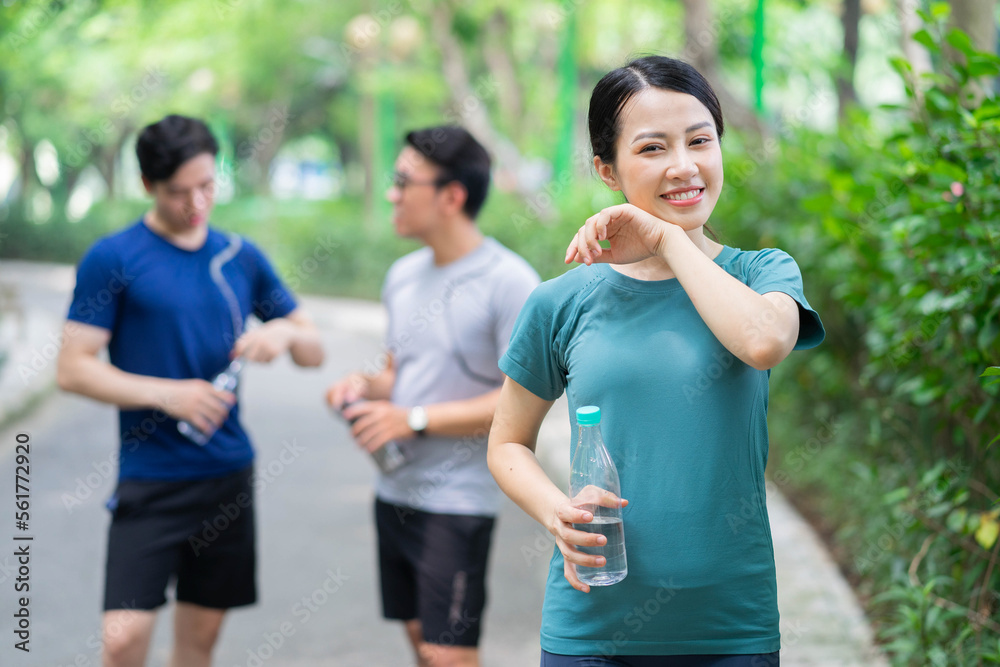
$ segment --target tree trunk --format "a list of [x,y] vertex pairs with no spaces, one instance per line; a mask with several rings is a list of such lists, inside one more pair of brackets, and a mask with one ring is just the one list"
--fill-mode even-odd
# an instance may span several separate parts
[[725,113],[725,121],[732,126],[760,134],[762,129],[759,121],[752,109],[734,96],[721,83],[718,70],[718,56],[717,33],[719,23],[715,20],[710,0],[683,0],[685,47],[683,58],[700,72],[713,87]]
[[255,192],[260,195],[265,196],[270,194],[270,166],[282,144],[286,128],[290,119],[290,103],[281,101],[270,108],[261,127],[256,136],[254,147],[254,159],[257,169],[258,181],[255,185]]
[[35,145],[26,137],[22,136],[22,145],[20,157],[20,183],[15,182],[15,186],[19,189],[13,193],[13,199],[20,199],[22,205],[27,206],[30,196],[40,184],[37,177],[34,156]]
[[510,42],[510,26],[508,18],[502,9],[498,8],[486,23],[487,38],[484,42],[484,56],[487,66],[496,82],[497,100],[503,118],[515,124],[523,117],[522,96],[515,69],[507,47]]
[[951,0],[953,24],[968,34],[977,49],[991,53],[997,53],[997,31],[995,14],[996,0]]
[[[996,5],[996,0],[951,0],[952,12],[952,24],[968,35],[976,49],[995,54],[997,50],[997,31],[995,15]],[[986,96],[988,91],[997,89],[997,79],[983,78],[970,80],[970,86],[978,103]]]
[[843,121],[848,107],[856,103],[857,99],[854,83],[854,76],[857,59],[859,36],[859,27],[861,15],[861,0],[844,0],[841,17],[844,36],[843,47],[843,68],[837,77],[836,84],[838,99],[838,118]]
[[919,80],[922,75],[932,71],[932,66],[929,54],[924,47],[912,39],[912,35],[923,27],[922,22],[916,12],[920,4],[911,0],[896,0],[895,7],[901,30],[901,45],[904,56],[911,65],[915,79]]
[[453,112],[447,115],[447,121],[464,126],[479,140],[496,159],[497,167],[516,173],[520,157],[512,142],[499,140],[499,136],[490,120],[484,96],[498,94],[495,89],[491,91],[475,90],[471,84],[462,48],[451,29],[454,14],[451,2],[443,1],[433,2],[431,22],[434,41],[440,46],[444,76],[452,95]]
[[361,94],[361,103],[359,107],[359,130],[358,145],[364,177],[363,191],[364,213],[364,225],[366,230],[372,229],[375,222],[375,204],[374,197],[375,185],[374,181],[375,177],[374,157],[376,148],[375,134],[376,130],[375,119],[375,102],[373,93],[369,90],[363,90]]
[[105,182],[107,190],[107,198],[111,200],[115,199],[117,192],[117,184],[116,179],[122,151],[134,128],[129,124],[125,124],[118,130],[118,138],[111,147],[102,147],[94,163]]

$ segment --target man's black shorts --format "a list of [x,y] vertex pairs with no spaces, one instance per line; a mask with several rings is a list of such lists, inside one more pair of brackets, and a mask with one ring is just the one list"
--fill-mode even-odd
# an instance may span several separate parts
[[252,479],[253,469],[249,467],[223,477],[192,481],[153,481],[123,480],[108,505],[112,510],[112,521],[109,532],[104,610],[129,609],[152,610],[167,602],[165,592],[172,577],[176,579],[176,600],[222,610],[256,602],[255,539]]
[[493,517],[429,513],[386,503],[376,498],[375,510],[378,535],[383,613],[386,618],[406,621],[416,619],[421,621],[424,640],[432,644],[474,647],[478,645],[486,594],[486,569],[494,521]]

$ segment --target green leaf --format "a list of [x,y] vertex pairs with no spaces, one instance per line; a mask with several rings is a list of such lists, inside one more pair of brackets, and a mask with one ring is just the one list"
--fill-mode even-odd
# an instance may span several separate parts
[[948,515],[946,522],[948,529],[955,533],[962,534],[964,531],[968,514],[967,510],[964,508],[957,508]]
[[1000,376],[1000,366],[989,366],[979,377]]
[[[937,622],[942,612],[942,608],[935,605],[928,610],[925,620],[925,627],[932,629],[937,626]],[[940,647],[936,647],[940,651]],[[941,665],[945,663],[937,663]]]
[[[940,646],[933,646],[928,650],[926,658],[928,665],[948,665],[950,655]],[[942,608],[934,606],[928,613],[927,629],[933,629],[934,625],[931,620],[931,613],[935,610],[939,610]],[[936,620],[937,613],[933,616]]]
[[940,50],[938,45],[930,34],[926,29],[922,29],[912,34],[912,39],[922,45],[929,50],[935,52],[939,52]]
[[996,118],[1000,118],[1000,106],[994,102],[986,102],[980,107],[972,112],[975,118],[980,121],[990,120]]
[[951,13],[951,8],[948,2],[933,2],[930,7],[930,15],[932,19],[942,21],[948,18]]
[[968,56],[974,55],[977,51],[967,34],[957,28],[953,28],[948,33],[945,40],[953,47]]
[[1000,534],[1000,524],[997,520],[1000,515],[1000,510],[992,510],[994,511],[980,513],[980,524],[975,533],[975,539],[983,548],[988,550],[992,548]]
[[954,99],[947,95],[937,88],[931,88],[926,93],[926,98],[928,103],[932,103],[937,110],[942,111],[947,111],[953,109],[955,105]]
[[934,484],[941,476],[947,465],[945,461],[940,461],[932,468],[923,474],[920,482],[921,486],[929,486]]
[[883,495],[882,501],[886,504],[891,505],[895,505],[905,500],[909,497],[911,492],[909,487],[901,487]]
[[930,405],[942,396],[944,392],[943,388],[935,387],[920,389],[912,395],[912,400],[915,405],[922,406]]
[[1000,74],[1000,65],[994,62],[981,60],[970,56],[968,66],[969,76],[974,78],[983,77],[993,77]]
[[977,337],[977,344],[981,350],[987,350],[992,349],[995,340],[1000,332],[1000,328],[994,322],[989,322],[981,329]]
[[948,502],[941,502],[943,503],[938,503],[925,510],[926,515],[933,518],[938,518],[943,516],[950,511],[953,507],[952,503]]
[[897,72],[901,75],[912,73],[913,69],[912,64],[905,58],[898,56],[893,56],[889,58],[889,62]]

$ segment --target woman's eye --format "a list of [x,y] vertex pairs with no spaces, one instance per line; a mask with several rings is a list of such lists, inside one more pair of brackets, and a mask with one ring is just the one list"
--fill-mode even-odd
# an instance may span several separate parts
[[701,137],[695,139],[690,143],[693,145],[701,145],[709,142],[710,140],[707,138]]
[[660,147],[656,145],[650,145],[643,147],[640,151],[640,153],[650,152],[659,149]]

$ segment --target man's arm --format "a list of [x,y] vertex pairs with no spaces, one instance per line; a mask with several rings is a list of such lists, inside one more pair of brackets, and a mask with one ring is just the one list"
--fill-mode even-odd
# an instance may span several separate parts
[[[459,437],[466,436],[485,437],[489,433],[500,392],[499,388],[473,398],[425,405],[429,424],[423,432],[432,435]],[[374,451],[389,441],[410,439],[418,436],[408,425],[409,408],[396,405],[385,399],[350,407],[343,414],[349,419],[357,419],[352,428],[352,433],[359,444],[370,451]]]
[[279,356],[287,350],[296,364],[300,366],[311,367],[319,366],[323,362],[324,354],[318,330],[307,313],[301,308],[297,308],[285,316],[273,319],[240,337],[233,349],[234,356],[245,356],[248,360],[266,363]]
[[328,387],[326,394],[327,403],[333,408],[339,410],[347,403],[351,403],[359,399],[370,400],[390,400],[395,380],[395,373],[394,360],[391,354],[385,353],[386,362],[384,367],[378,374],[372,375],[359,372],[349,374],[337,382]]
[[60,388],[126,409],[159,409],[178,420],[187,421],[204,432],[209,432],[224,422],[235,399],[232,393],[215,389],[209,382],[200,379],[178,380],[145,376],[126,372],[98,358],[98,354],[109,342],[111,334],[107,329],[71,321],[64,326],[62,347],[57,360],[57,381]]
[[431,434],[456,437],[469,435],[484,436],[489,433],[499,398],[501,389],[498,388],[473,398],[441,403],[425,406],[428,418],[427,432]]

